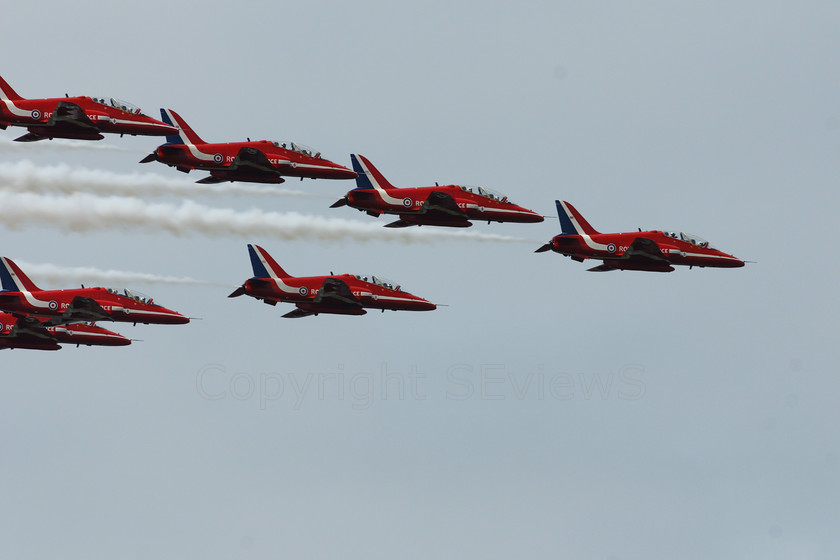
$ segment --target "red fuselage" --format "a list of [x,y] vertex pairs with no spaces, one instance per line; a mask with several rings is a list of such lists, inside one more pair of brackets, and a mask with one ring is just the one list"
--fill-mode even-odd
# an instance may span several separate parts
[[[403,221],[418,225],[435,225],[457,227],[468,227],[472,224],[468,220],[503,222],[534,223],[543,221],[544,217],[537,213],[508,201],[481,195],[456,185],[404,188],[394,189],[355,189],[346,194],[347,205],[373,215],[389,214],[398,215]],[[424,213],[424,204],[431,193],[444,193],[450,197],[466,218],[447,215],[445,212]]]
[[[108,321],[153,324],[184,324],[190,322],[188,318],[176,312],[139,297],[121,294],[105,288],[95,287],[89,288],[58,290],[20,291],[8,291],[0,292],[0,310],[10,312],[28,314],[41,317],[59,317],[72,312],[76,322],[102,320]],[[73,312],[78,309],[78,313]]]
[[422,298],[400,290],[398,286],[389,287],[348,274],[329,276],[273,278],[251,278],[244,283],[245,294],[269,302],[282,302],[295,304],[301,309],[318,313],[364,314],[364,309],[315,302],[323,283],[329,278],[338,280],[346,284],[353,296],[361,303],[361,307],[366,308],[389,310],[427,311],[436,309],[436,305]]
[[[605,264],[617,269],[630,270],[663,271],[672,270],[671,265],[729,268],[742,267],[745,263],[734,256],[712,248],[674,237],[662,231],[653,231],[586,235],[560,234],[551,239],[550,245],[553,251],[570,257],[575,260],[594,259],[603,260]],[[653,241],[658,247],[664,258],[658,262],[647,259],[628,258],[632,253],[631,246],[640,238]]]
[[[163,122],[147,116],[119,102],[99,102],[90,97],[67,97],[44,99],[20,99],[16,100],[0,99],[0,124],[4,129],[7,125],[26,127],[31,133],[48,138],[66,138],[96,140],[103,138],[102,133],[109,133],[156,136],[163,136],[177,133],[177,129]],[[64,105],[73,104],[80,107],[82,120],[57,119],[50,122],[60,102]]]
[[[285,148],[281,145],[267,140],[245,142],[193,144],[165,144],[158,147],[144,162],[156,160],[185,172],[195,169],[211,172],[212,177],[227,181],[242,181],[266,183],[283,183],[282,176],[321,179],[354,179],[357,173],[345,167],[320,157],[320,154],[311,154]],[[253,159],[242,160],[250,154]]]

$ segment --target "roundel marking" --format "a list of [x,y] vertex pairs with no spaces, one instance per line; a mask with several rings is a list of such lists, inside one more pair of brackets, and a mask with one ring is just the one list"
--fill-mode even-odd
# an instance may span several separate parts
[[308,292],[308,289],[305,287],[300,287],[299,290],[300,295],[302,296],[306,296]]
[[616,245],[613,243],[609,243],[607,246],[607,251],[611,253],[614,253],[616,250]]
[[51,300],[48,305],[49,309],[52,310],[56,310],[58,306],[57,302],[55,300]]
[[223,161],[223,157],[220,153],[216,153],[213,157],[213,161],[218,164],[222,163]]
[[485,210],[486,209],[482,206],[477,207],[478,211],[483,213]]
[[31,113],[31,117],[36,120],[40,120],[42,115],[41,111],[37,109],[33,109]]
[[403,199],[403,204],[406,208],[410,208],[412,205],[412,199],[407,197]]

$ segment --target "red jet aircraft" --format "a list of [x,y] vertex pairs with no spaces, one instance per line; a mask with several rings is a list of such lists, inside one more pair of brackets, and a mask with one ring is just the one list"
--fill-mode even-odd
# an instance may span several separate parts
[[654,230],[625,233],[601,234],[593,228],[569,202],[557,200],[556,204],[562,232],[534,252],[554,251],[570,257],[578,263],[590,258],[603,260],[602,264],[588,271],[635,270],[662,272],[674,271],[673,265],[732,268],[744,266],[744,261],[710,247],[708,242],[694,235]]
[[5,129],[9,126],[19,126],[28,128],[29,133],[17,138],[16,141],[29,142],[47,139],[62,138],[89,140],[99,140],[104,138],[101,133],[114,133],[136,135],[161,136],[177,133],[177,128],[151,118],[141,113],[140,109],[128,103],[112,98],[73,97],[41,99],[25,99],[20,96],[0,76],[0,129]]
[[349,274],[311,277],[293,277],[286,273],[265,250],[258,246],[249,244],[248,247],[254,275],[228,297],[248,295],[271,305],[281,302],[292,303],[298,308],[282,316],[288,318],[297,318],[323,313],[353,315],[366,315],[365,308],[420,311],[435,310],[437,305],[401,290],[400,286],[381,277],[353,275]]
[[186,173],[196,169],[210,172],[210,176],[198,181],[198,183],[215,183],[241,181],[263,183],[284,183],[282,176],[319,179],[351,179],[356,177],[356,173],[342,166],[322,158],[320,153],[294,142],[280,143],[266,140],[228,143],[205,143],[175,111],[160,109],[163,121],[179,128],[177,132],[167,137],[167,142],[143,159],[140,163],[159,161]]
[[384,226],[394,228],[427,225],[454,227],[471,227],[471,220],[530,223],[543,222],[543,216],[510,202],[506,196],[480,187],[451,185],[428,187],[396,188],[363,156],[351,155],[353,167],[358,174],[356,180],[357,188],[347,193],[345,197],[332,204],[331,209],[347,205],[376,217],[385,214],[398,215],[400,219]]
[[123,346],[131,344],[131,340],[111,331],[91,324],[81,323],[58,326],[46,326],[42,321],[30,316],[21,316],[5,313],[0,313],[0,349],[13,348],[21,348],[43,350],[60,350],[60,343],[64,343],[80,345],[113,346]]
[[0,310],[10,312],[50,318],[43,324],[49,326],[80,322],[107,321],[152,324],[184,324],[189,322],[189,318],[156,304],[151,300],[134,294],[127,289],[121,294],[114,290],[100,287],[58,290],[41,290],[29,279],[11,259],[0,256],[0,277],[3,289],[0,293]]

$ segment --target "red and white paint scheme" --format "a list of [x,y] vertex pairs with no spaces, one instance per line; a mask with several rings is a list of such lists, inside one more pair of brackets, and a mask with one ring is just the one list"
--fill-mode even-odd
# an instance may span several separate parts
[[29,132],[15,140],[22,142],[29,142],[57,138],[63,138],[87,140],[99,140],[105,137],[101,133],[110,133],[155,136],[164,136],[176,133],[177,128],[142,114],[139,108],[129,103],[112,98],[85,97],[81,96],[58,98],[36,99],[24,99],[15,92],[4,79],[0,76],[0,129],[4,129],[8,126],[26,127]]
[[256,245],[249,244],[248,248],[254,275],[228,297],[247,295],[274,306],[277,302],[292,303],[298,308],[282,316],[288,318],[297,318],[320,314],[365,315],[365,309],[424,311],[436,309],[436,305],[426,300],[403,291],[399,285],[380,276],[353,275],[349,274],[307,277],[293,277],[286,273],[264,249]]
[[400,219],[385,226],[395,228],[428,225],[451,227],[471,227],[471,221],[535,223],[544,221],[543,216],[510,202],[506,196],[482,187],[451,185],[429,187],[395,188],[364,156],[350,155],[354,170],[358,173],[357,188],[347,193],[345,197],[332,204],[331,209],[347,205],[376,217],[385,214],[398,215]]
[[595,230],[569,202],[557,200],[556,204],[562,232],[534,252],[554,251],[580,262],[589,259],[601,259],[604,264],[588,269],[592,271],[633,270],[661,272],[670,272],[674,270],[673,265],[729,268],[744,267],[744,261],[711,247],[708,242],[697,236],[685,233],[677,233],[658,230],[602,234]]
[[202,140],[174,110],[160,109],[163,121],[177,127],[178,131],[167,137],[167,141],[139,163],[158,161],[186,173],[194,169],[210,172],[210,176],[198,181],[198,183],[214,183],[239,181],[263,183],[284,183],[283,176],[318,179],[352,179],[356,177],[356,173],[345,167],[322,158],[320,152],[293,142],[273,142],[268,140],[224,143],[208,143]]
[[43,350],[57,350],[61,348],[59,344],[69,344],[95,346],[123,346],[131,344],[131,340],[115,332],[87,323],[76,323],[64,325],[50,326],[45,325],[43,321],[27,315],[15,315],[7,313],[0,313],[0,349],[10,349],[19,348]]
[[0,293],[0,311],[44,317],[49,319],[43,324],[50,326],[82,322],[105,321],[152,324],[184,324],[189,322],[189,318],[155,303],[150,299],[125,289],[121,293],[116,290],[98,287],[58,290],[41,290],[28,278],[12,260],[6,257],[0,257],[0,277],[3,289]]

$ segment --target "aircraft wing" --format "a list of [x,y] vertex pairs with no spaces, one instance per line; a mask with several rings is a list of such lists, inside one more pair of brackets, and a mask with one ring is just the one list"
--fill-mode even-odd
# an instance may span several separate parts
[[631,244],[623,256],[628,259],[635,261],[644,261],[648,262],[653,261],[659,263],[668,262],[668,258],[664,254],[656,242],[646,238],[638,237]]
[[315,312],[301,309],[297,308],[285,314],[281,317],[288,318],[298,318],[307,317],[315,314]]
[[668,257],[664,254],[659,246],[655,241],[641,237],[637,237],[622,255],[604,260],[603,264],[589,269],[587,271],[604,272],[623,269],[636,270],[648,270],[666,272],[674,270],[669,263]]
[[76,296],[71,302],[70,306],[66,309],[62,315],[48,320],[43,324],[51,326],[66,324],[76,322],[92,322],[100,320],[106,320],[110,318],[109,314],[92,298],[80,296]]
[[237,154],[228,168],[229,171],[241,171],[276,174],[277,170],[270,162],[265,154],[261,151],[252,147],[242,147]]
[[466,214],[457,204],[452,196],[446,193],[434,191],[429,194],[420,209],[420,213],[427,214],[433,214],[442,215],[449,218],[455,217],[460,218],[466,218]]
[[35,318],[30,316],[24,316],[16,315],[18,319],[15,325],[12,329],[9,336],[18,340],[24,341],[41,342],[55,342],[56,339],[49,333],[42,322]]
[[347,284],[341,280],[334,278],[326,278],[321,287],[313,302],[317,304],[334,305],[345,307],[361,307],[362,305],[358,298],[352,294],[352,292]]
[[85,113],[81,107],[74,103],[66,101],[60,101],[49,120],[44,126],[54,126],[64,128],[73,128],[86,131],[98,131],[97,127]]

